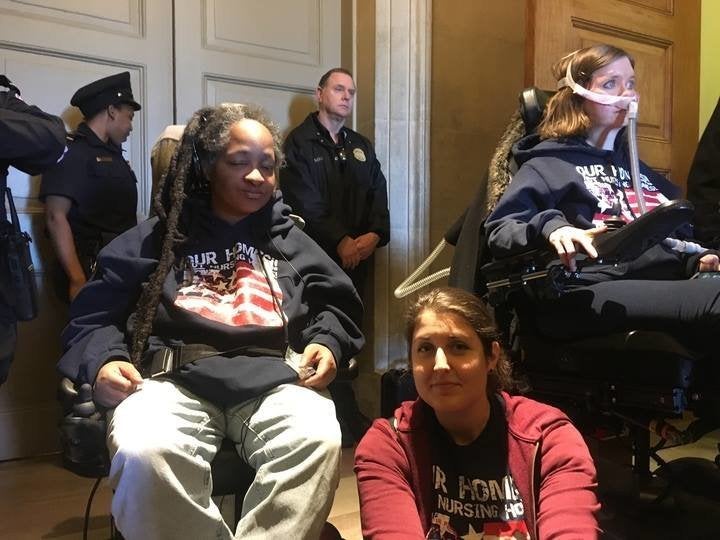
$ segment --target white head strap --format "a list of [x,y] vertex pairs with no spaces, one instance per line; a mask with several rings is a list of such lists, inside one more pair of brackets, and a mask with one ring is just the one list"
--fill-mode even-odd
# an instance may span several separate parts
[[572,61],[567,66],[565,77],[558,81],[557,86],[558,90],[564,87],[569,87],[575,94],[579,95],[588,100],[604,105],[611,105],[620,108],[627,109],[630,103],[637,100],[637,96],[615,96],[593,92],[583,87],[575,82],[572,77],[571,71]]

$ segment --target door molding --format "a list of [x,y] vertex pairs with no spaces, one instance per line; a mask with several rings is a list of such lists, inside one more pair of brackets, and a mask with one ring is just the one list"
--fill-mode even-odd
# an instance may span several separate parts
[[432,0],[395,0],[376,2],[375,77],[375,143],[377,156],[387,177],[391,227],[391,237],[388,248],[376,251],[374,306],[374,368],[381,373],[396,364],[406,362],[407,352],[403,328],[403,313],[407,302],[396,300],[392,293],[397,285],[422,261],[428,251],[429,237],[430,96],[432,25]]

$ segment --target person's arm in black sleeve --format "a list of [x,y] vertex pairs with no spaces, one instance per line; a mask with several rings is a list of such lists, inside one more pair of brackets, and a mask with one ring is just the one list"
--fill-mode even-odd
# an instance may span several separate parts
[[366,141],[366,150],[371,159],[370,172],[370,188],[367,198],[368,207],[367,212],[367,231],[355,238],[355,246],[361,260],[365,260],[373,254],[377,248],[386,245],[390,239],[390,213],[388,209],[387,188],[387,183],[380,167],[380,163],[377,159],[370,143]]
[[720,247],[720,99],[717,104],[699,142],[691,168],[688,175],[687,186],[688,199],[695,205],[695,236],[699,240],[715,247]]
[[72,146],[61,162],[50,168],[43,175],[38,198],[45,203],[45,210],[46,228],[51,240],[56,255],[68,279],[68,297],[72,300],[86,281],[86,275],[78,255],[73,234],[68,217],[71,208],[81,200],[84,187],[83,179],[87,174],[87,162],[83,156]]
[[488,246],[492,255],[496,258],[507,257],[520,252],[547,246],[546,240],[557,229],[571,225],[563,213],[556,208],[555,195],[540,174],[530,164],[524,164],[514,177],[485,224]]
[[331,211],[328,201],[324,199],[317,179],[313,177],[310,165],[303,156],[300,149],[293,140],[287,139],[284,150],[286,163],[280,172],[280,187],[282,191],[284,200],[290,205],[294,213],[299,215],[305,220],[307,233],[328,253],[335,254],[337,246],[344,237],[349,236],[349,232]]
[[369,145],[370,151],[370,158],[372,161],[371,173],[372,177],[372,202],[369,214],[369,224],[368,231],[376,233],[379,237],[377,247],[381,247],[387,244],[390,239],[390,220],[388,203],[387,182],[373,148]]
[[28,174],[38,174],[58,161],[62,156],[65,149],[66,132],[63,121],[58,117],[44,112],[36,106],[29,105],[20,99],[12,90],[0,91],[0,159],[9,161],[12,166]]
[[372,255],[377,247],[382,247],[388,243],[390,236],[390,227],[386,179],[382,172],[381,167],[369,142],[366,146],[370,160],[371,188],[367,199],[370,206],[368,210],[368,224],[367,231],[354,240],[361,260],[365,260]]
[[84,270],[78,256],[70,224],[67,216],[73,203],[72,199],[59,195],[48,195],[45,200],[46,205],[45,212],[47,230],[57,257],[68,279],[68,299],[73,300],[87,281]]

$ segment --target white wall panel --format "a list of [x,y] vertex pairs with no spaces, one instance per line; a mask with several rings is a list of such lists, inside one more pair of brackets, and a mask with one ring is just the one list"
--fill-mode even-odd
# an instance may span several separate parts
[[144,20],[145,7],[144,0],[117,0],[101,2],[90,0],[0,0],[0,12],[57,23],[67,26],[75,26],[133,36],[142,36],[145,27]]
[[[321,75],[327,70],[340,64],[340,28],[341,4],[336,0],[299,0],[291,2],[283,0],[184,0],[175,4],[176,54],[177,121],[182,124],[201,106],[222,101],[253,101],[269,110],[274,120],[282,126],[299,123],[303,119],[299,111],[305,113],[314,107],[308,101]],[[228,99],[217,97],[217,92],[224,93]]]
[[275,84],[266,82],[240,79],[218,78],[210,76],[205,76],[205,101],[209,104],[217,104],[228,102],[261,105],[280,128],[282,132],[286,133],[301,122],[308,114],[316,109],[314,98],[314,89],[305,87]]
[[320,32],[322,15],[320,0],[298,0],[291,2],[280,0],[206,0],[205,7],[204,42],[206,49],[317,66],[320,62],[320,55],[322,36]]

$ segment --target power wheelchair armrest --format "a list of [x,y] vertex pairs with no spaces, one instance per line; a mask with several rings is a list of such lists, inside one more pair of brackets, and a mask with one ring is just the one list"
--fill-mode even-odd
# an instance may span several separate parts
[[[598,236],[593,242],[599,257],[594,261],[582,254],[577,255],[578,271],[587,263],[614,264],[629,261],[636,258],[648,249],[661,242],[681,227],[691,221],[695,207],[687,200],[680,199],[664,202],[631,222]],[[535,295],[555,297],[562,292],[565,281],[573,275],[561,265],[555,253],[546,249],[534,249],[492,262],[482,267],[481,272],[486,281],[489,295],[489,301],[494,307],[504,303],[508,292],[533,285]]]
[[694,205],[689,201],[681,199],[664,202],[645,214],[618,229],[601,235],[594,241],[594,245],[598,252],[598,259],[611,262],[621,262],[635,259],[648,249],[664,240],[684,225],[692,220],[694,213]]

